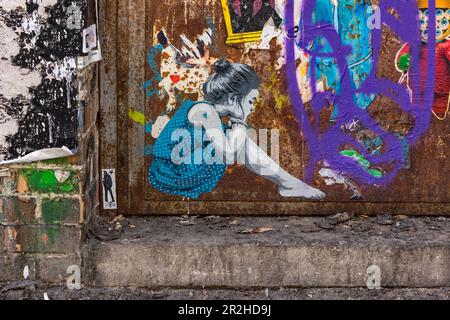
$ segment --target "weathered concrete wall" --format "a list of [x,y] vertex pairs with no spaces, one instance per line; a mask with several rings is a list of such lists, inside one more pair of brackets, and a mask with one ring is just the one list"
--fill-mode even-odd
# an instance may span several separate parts
[[[98,181],[97,167],[98,159],[98,135],[97,128],[98,98],[98,74],[96,65],[91,65],[82,71],[76,70],[76,59],[81,51],[82,41],[81,30],[68,30],[63,27],[66,14],[64,10],[66,3],[56,1],[0,1],[1,60],[0,98],[2,102],[2,110],[9,110],[9,115],[16,120],[11,122],[9,142],[14,142],[9,149],[1,151],[4,158],[22,156],[32,151],[63,144],[69,148],[77,148],[77,156],[28,164],[0,165],[0,282],[23,279],[23,270],[28,267],[30,279],[38,279],[47,282],[62,282],[67,278],[66,269],[73,264],[81,267],[81,245],[85,235],[84,226],[97,207]],[[31,25],[30,16],[41,26],[40,30],[29,33],[24,32],[27,20]],[[42,123],[42,117],[55,119],[51,128]],[[86,1],[76,1],[82,10],[83,18],[86,14]],[[20,150],[20,154],[12,155],[11,150]]]
[[450,283],[450,238],[449,234],[450,218],[387,218],[348,217],[340,222],[332,222],[336,217],[323,218],[297,217],[264,218],[246,217],[191,217],[184,219],[173,217],[152,217],[147,219],[131,218],[128,222],[135,228],[126,228],[119,239],[98,244],[92,252],[92,269],[96,270],[93,285],[114,287],[131,286],[156,289],[164,287],[185,288],[244,288],[367,287],[371,273],[369,267],[379,267],[381,288],[396,287],[448,287]]

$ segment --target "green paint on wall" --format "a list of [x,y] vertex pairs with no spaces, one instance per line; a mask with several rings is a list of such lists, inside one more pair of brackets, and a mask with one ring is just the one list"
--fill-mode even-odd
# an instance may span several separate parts
[[378,178],[382,178],[383,177],[383,173],[381,171],[373,169],[370,169],[371,164],[365,157],[354,150],[344,150],[339,153],[343,156],[351,158],[355,160],[370,174],[374,177]]
[[79,182],[75,172],[71,171],[68,179],[62,183],[58,182],[58,181],[53,170],[24,169],[21,173],[25,178],[27,182],[28,188],[32,191],[43,193],[74,193],[78,191]]
[[146,122],[146,119],[144,114],[138,111],[131,109],[130,109],[128,113],[129,118],[134,121],[142,125],[143,126],[145,126]]
[[42,219],[45,224],[57,224],[62,222],[70,211],[72,205],[70,200],[45,200],[42,205]]

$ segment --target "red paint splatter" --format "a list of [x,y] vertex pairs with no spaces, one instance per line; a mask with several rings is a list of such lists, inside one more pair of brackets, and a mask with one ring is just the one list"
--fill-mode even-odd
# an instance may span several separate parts
[[177,83],[181,80],[181,77],[178,75],[171,75],[170,78],[172,82],[172,83],[176,84]]

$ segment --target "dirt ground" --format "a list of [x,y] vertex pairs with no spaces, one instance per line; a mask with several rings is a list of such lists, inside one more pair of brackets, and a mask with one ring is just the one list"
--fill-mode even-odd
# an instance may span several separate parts
[[150,242],[169,242],[173,244],[184,243],[188,238],[190,243],[201,243],[218,244],[231,241],[236,244],[244,244],[252,242],[277,244],[311,242],[318,240],[322,242],[342,240],[346,242],[361,243],[368,241],[381,241],[402,240],[413,245],[440,243],[450,240],[450,217],[411,217],[400,215],[383,214],[376,216],[355,215],[350,213],[340,213],[336,215],[325,217],[297,217],[293,216],[277,217],[229,217],[217,216],[135,217],[125,218],[120,216],[108,221],[104,219],[94,222],[89,235],[93,241],[124,241],[133,243]]
[[61,287],[48,287],[37,284],[29,285],[25,288],[5,291],[0,294],[0,300],[45,300],[47,296],[49,300],[450,300],[450,288],[428,289],[413,289],[409,288],[399,289],[368,290],[367,288],[333,288],[311,289],[292,289],[242,290],[195,289],[175,290],[171,289],[153,290],[138,288],[87,288],[80,290],[71,290]]

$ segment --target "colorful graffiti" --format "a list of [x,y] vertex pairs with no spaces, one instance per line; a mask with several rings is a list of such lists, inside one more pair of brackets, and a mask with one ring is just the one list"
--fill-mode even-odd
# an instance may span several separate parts
[[[229,162],[216,161],[227,153],[226,141],[239,131],[235,125],[241,125],[248,129],[247,116],[254,112],[252,108],[244,118],[234,113],[245,114],[242,103],[246,102],[235,97],[245,98],[255,89],[259,97],[259,84],[244,94],[236,94],[224,79],[233,78],[235,68],[251,68],[252,60],[245,57],[251,50],[276,50],[275,65],[268,66],[261,87],[272,96],[275,108],[279,110],[290,104],[306,144],[305,182],[321,181],[328,186],[339,184],[352,191],[352,199],[363,199],[361,189],[366,186],[387,187],[402,170],[411,168],[411,149],[429,129],[433,113],[439,119],[444,120],[449,108],[449,74],[448,19],[448,0],[438,0],[435,5],[422,1],[412,7],[406,0],[394,2],[380,1],[378,7],[368,0],[310,0],[255,1],[223,1],[228,34],[227,43],[243,43],[241,63],[230,63],[217,51],[214,24],[192,39],[180,34],[181,46],[174,46],[164,30],[156,34],[157,42],[149,52],[147,61],[154,77],[143,85],[148,97],[158,97],[167,102],[165,110],[152,122],[143,114],[130,109],[129,118],[145,127],[147,133],[154,139],[154,144],[145,146],[145,155],[153,157],[148,177],[151,184],[162,192],[193,198],[212,191],[222,178]],[[271,163],[266,153],[261,153],[256,144],[253,155],[247,154],[248,158],[261,156],[268,161],[256,169],[249,164],[249,170],[281,186],[287,183],[289,191],[279,188],[280,195],[317,199],[324,197],[323,193],[287,173],[277,164]],[[390,29],[391,34],[406,44],[391,63],[402,73],[399,81],[379,75],[381,59],[385,59],[383,26]],[[379,108],[389,108],[394,105],[405,125],[381,123],[373,111]],[[209,91],[212,79],[223,76],[219,91],[223,100],[219,104]],[[288,97],[278,85],[281,71],[286,72]],[[239,29],[236,20],[245,16],[249,29]],[[255,30],[251,29],[254,18],[267,11]],[[258,32],[258,41],[244,36],[249,32]],[[200,108],[201,112],[192,117],[191,111]],[[411,21],[417,21],[416,29],[411,28]],[[200,164],[194,157],[201,154]],[[201,167],[206,158],[207,167]],[[246,137],[246,144],[253,143]],[[233,27],[230,34],[229,21]]]
[[[286,6],[286,30],[291,33],[285,38],[286,56],[286,67],[292,104],[297,117],[303,120],[302,133],[308,141],[310,158],[306,172],[309,179],[313,177],[315,165],[326,162],[328,167],[340,174],[364,184],[385,186],[391,182],[408,161],[405,155],[405,143],[411,147],[427,130],[430,122],[432,89],[434,85],[435,61],[434,55],[436,34],[431,31],[428,36],[426,72],[420,70],[419,52],[421,48],[418,25],[417,32],[411,32],[411,22],[416,20],[418,8],[407,1],[380,2],[381,22],[392,29],[397,36],[410,44],[412,54],[411,65],[411,81],[416,84],[422,74],[426,84],[424,91],[412,90],[415,98],[412,102],[407,88],[387,79],[377,78],[376,72],[382,41],[382,29],[368,29],[367,7],[371,5],[370,1],[360,1],[346,0],[342,1],[316,0],[303,2],[299,22],[293,19],[299,14],[294,11],[294,0],[288,0]],[[317,119],[327,100],[332,102],[333,116],[328,128],[323,133],[319,129],[320,123],[310,121],[310,115],[303,101],[299,86],[296,54],[299,49],[307,54],[311,66],[308,74],[311,83],[315,83],[318,77],[324,77],[331,90],[320,91],[312,84],[312,115]],[[385,130],[368,112],[373,96],[386,96],[400,106],[402,110],[414,119],[414,126],[403,136]],[[352,123],[356,123],[372,136],[370,142],[355,137],[356,130],[344,130]],[[434,11],[430,4],[430,30],[435,30]],[[301,30],[297,34],[293,34],[292,30]],[[395,11],[399,16],[392,15]]]
[[[190,93],[197,94],[201,98],[202,93],[200,88],[209,76],[210,64],[217,60],[210,57],[209,47],[212,43],[212,29],[208,28],[202,34],[198,36],[192,41],[182,34],[180,37],[183,44],[181,48],[178,48],[169,42],[163,30],[157,34],[158,43],[150,50],[147,57],[148,63],[154,75],[152,80],[147,81],[143,86],[148,96],[158,95],[162,98],[168,96],[167,113],[174,111],[178,104],[177,93]],[[155,61],[157,55],[161,56],[160,67]],[[155,89],[155,83],[157,83],[157,89]]]
[[[435,86],[434,96],[432,108],[432,112],[435,117],[440,120],[445,120],[449,111],[450,105],[450,70],[449,66],[450,62],[450,1],[446,0],[442,1],[437,1],[435,13],[436,19],[436,51],[435,55],[436,59]],[[421,90],[426,84],[426,80],[424,76],[428,61],[427,54],[428,26],[429,10],[427,1],[418,1],[422,40],[422,47],[420,56],[422,76],[421,81]],[[396,55],[396,69],[403,74],[398,83],[406,83],[411,93],[412,92],[409,74],[410,74],[410,66],[411,60],[410,45],[406,42]]]

